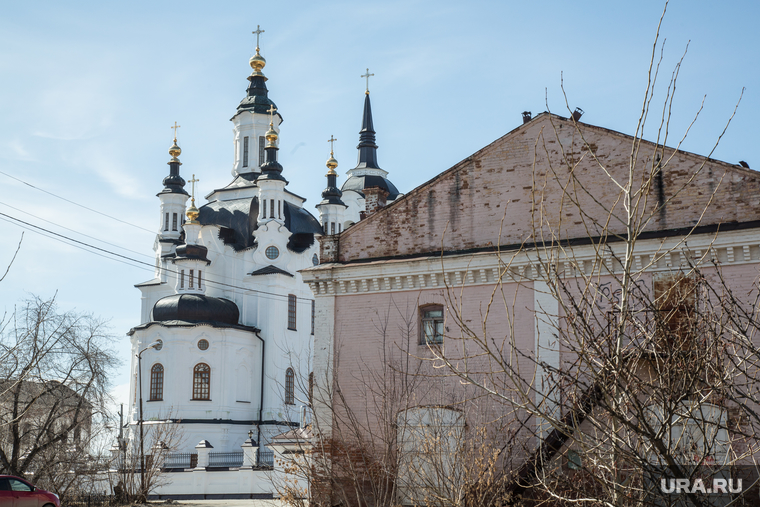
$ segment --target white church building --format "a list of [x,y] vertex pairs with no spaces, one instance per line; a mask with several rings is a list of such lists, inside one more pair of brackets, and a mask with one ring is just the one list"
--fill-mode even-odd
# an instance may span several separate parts
[[[287,190],[287,173],[277,159],[281,115],[269,96],[263,69],[266,63],[257,45],[246,95],[233,115],[234,155],[231,183],[206,195],[208,202],[197,209],[181,173],[180,150],[176,138],[170,151],[169,172],[159,193],[159,228],[155,243],[155,278],[136,285],[141,292],[140,324],[129,330],[132,352],[128,442],[138,453],[140,410],[146,435],[154,425],[174,425],[180,438],[172,441],[164,456],[167,481],[150,492],[153,498],[208,498],[233,495],[255,498],[277,497],[272,473],[278,473],[278,453],[286,452],[290,436],[308,434],[303,428],[308,427],[314,323],[314,296],[298,271],[318,264],[319,236],[336,234],[400,194],[378,165],[368,90],[365,97],[357,166],[350,170],[341,191],[336,186],[336,162],[331,153],[323,200],[318,204],[319,220],[303,208],[305,199]],[[145,438],[145,455],[152,454],[150,438]]]

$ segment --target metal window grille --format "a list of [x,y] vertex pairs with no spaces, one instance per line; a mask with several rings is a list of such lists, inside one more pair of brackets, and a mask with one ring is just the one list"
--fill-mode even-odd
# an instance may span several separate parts
[[286,371],[285,388],[285,403],[289,405],[295,405],[294,388],[294,372],[292,368],[288,368]]
[[193,400],[210,400],[210,368],[207,364],[201,363],[194,367],[193,385]]
[[190,269],[192,270],[189,270],[189,288],[192,289],[194,288],[194,270]]
[[311,333],[309,334],[314,335],[315,333],[315,302],[313,299],[311,302]]
[[443,342],[443,334],[444,330],[443,321],[443,308],[440,306],[422,308],[421,331],[421,344],[439,344]]
[[265,137],[263,136],[259,136],[259,143],[258,141],[259,149],[259,164],[260,166],[264,163],[265,159]]
[[292,294],[288,296],[288,330],[296,330],[296,303],[297,301],[296,296]]
[[245,136],[247,137],[244,137],[243,156],[243,167],[248,167],[249,147],[249,137]]
[[173,213],[172,220],[172,229],[173,231],[177,231],[178,222],[178,218],[177,213]]
[[155,364],[151,369],[150,401],[159,401],[163,399],[163,389],[164,367],[160,364]]

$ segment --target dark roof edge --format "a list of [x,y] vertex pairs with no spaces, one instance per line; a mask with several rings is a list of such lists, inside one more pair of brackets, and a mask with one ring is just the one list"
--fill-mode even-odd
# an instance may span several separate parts
[[229,328],[256,333],[262,331],[256,327],[237,324],[229,324],[215,321],[209,322],[194,322],[175,320],[171,321],[153,321],[133,327],[127,332],[127,336],[131,336],[138,330],[146,329],[154,325],[159,325],[163,327],[189,327],[208,326],[216,328]]
[[[424,252],[406,255],[365,258],[331,264],[349,265],[388,260],[397,260],[470,254],[483,252],[512,251],[523,249],[534,249],[538,246],[543,248],[553,246],[549,243],[543,243],[525,243],[471,248],[458,250],[430,252]],[[699,226],[670,229],[659,231],[647,231],[637,235],[637,240],[644,240],[689,235],[703,234],[760,228],[760,220],[744,222],[729,222]],[[602,236],[574,238],[554,242],[556,246],[582,246],[592,244],[599,244],[603,240]],[[608,243],[615,243],[623,241],[623,238],[610,235],[603,242]]]

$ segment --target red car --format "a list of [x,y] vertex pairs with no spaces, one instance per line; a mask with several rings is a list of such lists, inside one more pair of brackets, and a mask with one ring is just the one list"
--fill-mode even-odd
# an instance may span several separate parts
[[25,480],[14,476],[0,475],[0,507],[60,507],[60,502],[58,496],[52,493],[34,486]]

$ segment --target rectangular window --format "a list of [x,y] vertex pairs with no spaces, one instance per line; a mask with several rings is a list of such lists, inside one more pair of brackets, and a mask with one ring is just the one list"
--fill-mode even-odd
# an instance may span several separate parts
[[270,199],[270,218],[274,218],[274,208],[275,204],[273,199]]
[[277,201],[278,205],[278,218],[282,219],[282,215],[281,211],[282,201],[280,200]]
[[296,306],[297,300],[296,296],[292,294],[288,296],[288,330],[296,330]]
[[173,213],[172,220],[172,229],[173,231],[177,231],[178,223],[178,218],[177,213]]
[[442,306],[429,306],[421,309],[421,335],[420,344],[439,344],[443,342],[443,334],[444,330],[443,321],[443,310]]
[[311,302],[311,335],[314,335],[315,329],[315,302],[313,299]]
[[331,224],[331,234],[334,235],[336,231],[335,230],[335,224],[333,221]]
[[198,289],[201,289],[201,285],[202,275],[201,277],[202,272],[200,269],[198,272],[198,281],[197,279],[198,285]]
[[248,167],[249,147],[249,137],[245,136],[247,137],[244,137],[243,156],[243,167]]
[[167,231],[169,230],[169,213],[166,213],[165,215],[164,230]]
[[184,288],[184,270],[181,270],[180,273],[180,288]]
[[189,270],[189,288],[192,289],[194,288],[194,270]]
[[266,199],[262,199],[262,219],[265,219],[266,217],[266,203],[267,205]]
[[263,165],[265,161],[265,137],[263,136],[259,136],[259,143],[258,141],[259,149],[259,166]]

